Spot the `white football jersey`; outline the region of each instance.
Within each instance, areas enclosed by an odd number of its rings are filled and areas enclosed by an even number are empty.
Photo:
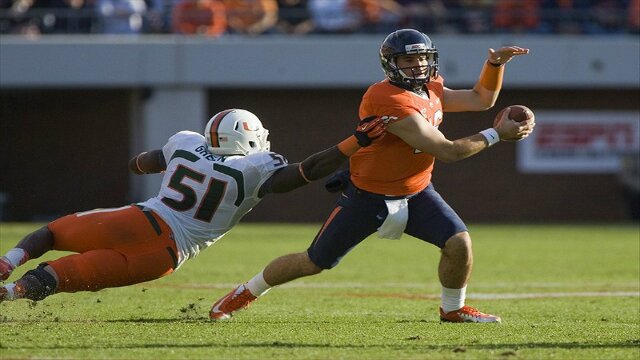
[[[145,201],[141,205],[156,212],[172,228],[179,253],[178,267],[187,260],[194,257],[202,250],[212,245],[239,222],[241,218],[260,202],[259,190],[266,180],[270,178],[276,170],[286,166],[287,162],[283,156],[269,152],[256,153],[246,156],[223,156],[211,154],[208,149],[203,135],[189,131],[181,131],[170,138],[162,150],[167,164],[162,183],[158,196]]]

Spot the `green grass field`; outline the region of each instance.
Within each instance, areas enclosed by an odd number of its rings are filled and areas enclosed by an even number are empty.
[[[440,324],[437,312],[440,290],[436,274],[439,250],[405,235],[401,240],[383,240],[372,237],[352,251],[336,269],[276,288],[227,323],[213,323],[208,320],[209,305],[240,282],[247,280],[275,256],[305,249],[317,230],[317,225],[271,225],[241,224],[222,240],[167,278],[130,287],[83,293],[55,295],[39,303],[20,301],[0,303],[0,359],[64,358],[71,359],[436,359],[640,359],[640,233],[637,224],[528,226],[502,225],[470,225],[475,254],[475,267],[468,290],[468,304],[503,317],[503,324]],[[0,253],[4,254],[37,224],[0,224]],[[10,281],[38,263],[33,260],[15,272]],[[63,253],[49,253],[46,258],[55,258]]]

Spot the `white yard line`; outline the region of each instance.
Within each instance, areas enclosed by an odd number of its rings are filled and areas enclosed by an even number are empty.
[[[391,282],[377,283],[335,282],[313,282],[295,281],[290,283],[278,286],[284,288],[314,288],[329,289],[333,288],[337,289],[346,288],[391,288],[424,289],[428,290],[439,288],[438,286],[425,283],[395,283]],[[509,288],[556,288],[569,289],[573,288],[584,289],[587,285],[574,282],[570,283],[553,282],[518,282],[516,283],[473,283],[469,284],[469,290],[480,288],[492,289]],[[235,283],[207,283],[199,284],[187,283],[178,285],[157,283],[140,284],[136,286],[153,287],[199,288],[209,288],[213,289],[234,287],[240,284],[240,282]],[[634,289],[639,287],[637,282],[589,282],[588,287],[594,289],[603,289],[618,288]]]
[[[602,292],[564,292],[542,293],[516,293],[494,294],[485,294],[481,293],[471,294],[467,295],[469,299],[491,300],[516,299],[548,298],[582,297],[640,297],[640,292],[626,291],[604,291]]]
[[[440,288],[435,285],[424,283],[395,283],[391,282],[379,283],[326,282],[318,283],[308,283],[301,281],[281,285],[282,287],[301,288],[406,288],[425,289]],[[489,289],[512,288],[560,288],[565,289],[576,288],[583,289],[587,287],[583,284],[572,282],[573,283],[551,282],[519,282],[515,283],[469,283],[469,291],[479,288]],[[601,289],[618,288],[629,288],[633,289],[639,287],[637,282],[589,282],[588,287]],[[237,284],[232,284],[232,286],[237,286]]]
[[[640,297],[640,291],[607,291],[600,291],[527,292],[517,293],[510,292],[504,293],[483,293],[470,291],[467,296],[469,299],[486,300],[524,299],[543,298],[586,297]],[[365,296],[378,296],[385,297],[390,296],[418,298],[439,298],[439,295],[429,294],[429,292],[438,292],[440,289],[428,288],[423,284],[399,283],[316,283],[294,282],[279,287],[287,288],[332,289],[387,289],[391,288],[410,289],[421,289],[425,291],[425,295],[407,294],[369,294]],[[237,283],[195,284],[164,284],[150,283],[138,285],[143,287],[152,288],[208,289],[231,289],[238,285]],[[558,283],[515,283],[513,284],[503,284],[480,286],[473,287],[497,288],[512,287],[524,288],[528,287],[549,288],[572,288],[568,284]],[[590,283],[590,288],[610,288],[614,287],[637,288],[638,283],[604,283],[598,284]],[[574,283],[573,287],[585,288]]]

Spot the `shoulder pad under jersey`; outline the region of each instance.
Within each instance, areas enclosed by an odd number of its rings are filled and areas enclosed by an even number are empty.
[[[205,144],[206,142],[204,136],[198,133],[191,131],[180,131],[169,138],[167,142],[162,149],[165,159],[168,163],[175,152],[182,149],[192,151],[197,147]]]

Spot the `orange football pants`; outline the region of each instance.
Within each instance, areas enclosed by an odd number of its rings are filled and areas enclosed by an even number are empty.
[[[51,222],[48,226],[53,235],[53,249],[78,253],[47,262],[53,269],[58,277],[58,292],[95,291],[106,288],[125,286],[157,279],[173,272],[177,264],[177,251],[171,229],[158,215],[151,211],[143,211],[135,205],[118,208],[100,209],[68,215]]]

